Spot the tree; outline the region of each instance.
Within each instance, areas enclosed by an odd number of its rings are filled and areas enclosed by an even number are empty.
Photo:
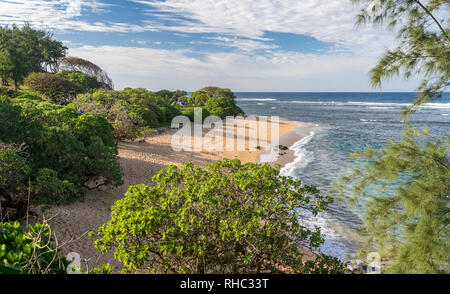
[[[236,105],[235,101],[230,98],[220,97],[213,97],[208,100],[205,104],[205,109],[209,111],[211,115],[215,115],[223,119],[227,116],[234,116],[244,114],[243,110]]]
[[[382,57],[375,68],[370,71],[372,85],[380,86],[383,79],[399,75],[406,79],[415,76],[423,76],[422,84],[418,89],[420,94],[417,100],[406,110],[405,114],[416,111],[423,103],[441,98],[443,91],[450,85],[450,29],[448,19],[440,21],[440,16],[448,16],[449,2],[445,0],[434,0],[426,2],[415,0],[403,0],[399,1],[389,0],[351,0],[362,7],[357,18],[358,25],[370,22],[377,25],[386,23],[389,28],[398,30],[397,39],[400,43],[398,47],[392,50],[388,50]]]
[[[153,177],[154,187],[139,185],[129,187],[124,198],[116,202],[111,211],[112,219],[98,229],[100,237],[94,244],[103,252],[114,249],[116,258],[125,264],[124,272],[147,270],[154,273],[219,273],[318,272],[339,272],[343,269],[337,260],[320,254],[318,248],[323,241],[319,228],[310,229],[302,225],[299,218],[298,209],[305,209],[315,215],[320,211],[327,209],[330,199],[320,195],[316,187],[304,185],[298,180],[286,177],[279,176],[279,168],[251,163],[242,165],[239,160],[224,160],[201,167],[195,166],[191,163],[185,163],[180,169],[171,164]],[[311,250],[317,253],[317,259],[307,262],[303,260],[305,250]]]
[[[211,95],[205,92],[200,90],[201,91],[196,91],[192,92],[187,100],[187,103],[193,106],[204,106],[207,101],[212,97]]]
[[[7,83],[8,78],[13,79],[16,90],[28,74],[32,72],[43,72],[55,67],[58,59],[65,56],[67,48],[60,42],[53,40],[53,36],[49,33],[41,30],[34,30],[28,23],[21,27],[15,25],[2,27],[0,27],[0,74],[3,80],[3,84]]]
[[[432,137],[427,130],[420,131],[409,126],[410,115],[418,110],[421,105],[435,99],[439,99],[449,84],[450,54],[449,28],[444,28],[437,15],[449,7],[448,1],[439,0],[429,1],[425,4],[420,1],[410,0],[395,1],[367,0],[353,0],[354,3],[361,5],[362,9],[357,20],[358,25],[369,21],[375,24],[388,23],[389,27],[398,29],[398,39],[401,45],[395,49],[387,51],[371,73],[372,85],[380,85],[383,79],[398,75],[407,79],[414,75],[422,75],[424,79],[419,89],[420,95],[404,112],[407,118],[402,138],[396,142],[392,141],[383,149],[376,151],[371,148],[354,154],[355,158],[365,158],[365,163],[354,167],[354,172],[337,184],[341,196],[350,190],[353,196],[351,200],[365,206],[364,225],[362,229],[365,240],[361,253],[374,247],[393,263],[388,271],[394,273],[428,273],[449,272],[449,251],[450,238],[449,222],[450,170],[449,166],[450,142],[448,135],[444,133],[440,139]],[[361,199],[371,199],[365,203]]]
[[[72,72],[79,72],[96,78],[98,82],[102,84],[103,88],[107,90],[111,90],[114,88],[113,83],[111,79],[105,71],[97,65],[87,60],[77,57],[70,56],[66,56],[59,59],[57,64],[55,67],[57,73],[60,70],[64,70]]]
[[[209,86],[199,90],[202,91],[213,97],[222,97],[229,98],[234,100],[236,97],[233,92],[230,89],[226,88],[222,88],[213,86]]]

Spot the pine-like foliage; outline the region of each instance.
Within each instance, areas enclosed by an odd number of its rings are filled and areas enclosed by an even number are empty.
[[[449,18],[450,0],[431,0],[427,1],[409,0],[351,0],[361,9],[357,19],[357,24],[372,23],[376,25],[381,25],[385,24],[390,28],[398,31],[397,38],[399,46],[392,50],[388,50],[381,58],[375,68],[370,71],[372,86],[380,86],[383,79],[399,76],[408,79],[413,76],[424,77],[418,90],[420,94],[418,98],[404,113],[408,114],[415,111],[424,103],[441,98],[443,91],[449,86],[450,68],[450,35]]]
[[[421,105],[440,98],[449,85],[450,59],[450,33],[448,15],[450,4],[448,0],[417,1],[413,0],[351,0],[361,8],[356,24],[368,23],[385,24],[398,30],[399,47],[385,53],[375,68],[370,71],[373,86],[380,86],[383,79],[399,76],[407,79],[414,75],[424,78],[419,90],[421,95],[403,112],[406,116],[404,134],[398,142],[391,141],[386,147],[378,151],[369,148],[363,152],[356,153],[353,157],[365,159],[365,163],[354,168],[353,173],[343,179],[337,185],[341,195],[350,189],[353,196],[351,200],[365,207],[364,224],[361,231],[366,238],[360,253],[364,254],[366,249],[376,248],[391,264],[387,271],[393,273],[430,273],[449,272],[450,253],[449,249],[450,171],[449,167],[450,137],[443,133],[440,139],[432,137],[428,131],[420,131],[409,126],[410,115],[419,109]]]
[[[449,157],[450,137],[446,136],[443,140],[432,138],[426,133],[420,133],[416,130],[408,129],[404,134],[401,141],[397,142],[392,141],[384,148],[376,152],[370,148],[353,156],[365,158],[365,163],[355,167],[352,174],[344,178],[340,184],[341,191],[350,186],[354,196],[350,202],[358,201],[363,198],[371,200],[366,203],[365,225],[362,229],[362,233],[366,236],[363,251],[373,246],[388,259],[394,261],[388,272],[397,273],[428,273],[447,272],[450,258],[449,237],[450,232],[449,223],[449,210],[450,180]],[[396,189],[392,189],[392,185],[397,185]],[[423,136],[428,137],[425,141]]]

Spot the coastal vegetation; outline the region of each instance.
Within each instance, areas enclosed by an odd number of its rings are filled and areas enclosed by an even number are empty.
[[[40,30],[35,30],[28,24],[20,27],[16,25],[0,27],[0,75],[3,86],[9,86],[9,80],[12,79],[16,90],[19,86],[28,75],[33,72],[40,72],[53,71],[57,68],[58,60],[66,55],[67,51],[67,47],[63,46],[61,42],[54,40],[50,33]]]
[[[338,259],[323,255],[317,248],[324,242],[319,228],[309,229],[302,225],[298,209],[306,210],[316,216],[318,212],[326,210],[331,199],[320,195],[316,187],[306,185],[289,177],[279,176],[279,169],[271,166],[251,163],[243,165],[238,159],[232,160],[225,159],[202,167],[187,163],[179,168],[170,164],[153,177],[156,186],[151,187],[144,185],[131,186],[125,194],[124,198],[116,202],[111,209],[112,219],[101,227],[98,232],[100,237],[94,243],[103,253],[113,249],[115,257],[125,264],[124,272],[148,271],[155,273],[284,273],[343,273],[343,268]],[[314,258],[308,261],[303,258],[307,252],[315,252]]]
[[[352,0],[362,8],[356,23],[385,24],[389,27],[398,31],[397,38],[400,44],[397,48],[387,51],[370,73],[373,85],[380,86],[382,81],[396,75],[408,79],[416,75],[424,79],[418,89],[419,97],[402,112],[405,119],[404,132],[400,140],[391,142],[385,147],[377,151],[369,148],[363,152],[357,152],[353,158],[363,158],[363,164],[356,166],[351,174],[343,178],[337,187],[341,195],[350,189],[352,196],[351,203],[361,203],[362,198],[372,199],[365,204],[364,226],[360,229],[365,239],[360,255],[365,255],[370,250],[376,250],[382,254],[382,258],[392,265],[386,271],[392,273],[448,273],[450,256],[449,200],[450,190],[450,170],[449,166],[450,138],[445,132],[438,138],[432,136],[427,129],[420,130],[413,127],[411,116],[426,103],[440,98],[449,85],[450,69],[450,43],[448,21],[439,21],[438,15],[448,8],[448,1],[437,0],[424,3],[414,0],[402,1]],[[387,190],[395,186],[394,192]]]
[[[69,265],[68,261],[60,256],[60,250],[52,243],[50,229],[48,225],[38,223],[34,225],[29,225],[26,232],[19,222],[5,222],[0,224],[0,273],[17,274],[23,273],[30,274],[62,274],[66,273],[66,269]]]
[[[76,111],[70,106],[61,106],[42,100],[38,95],[20,93],[15,98],[0,96],[0,151],[1,171],[0,191],[5,200],[2,204],[2,216],[6,218],[4,208],[15,208],[15,214],[7,216],[13,219],[22,217],[26,206],[26,201],[31,193],[31,202],[56,203],[62,203],[83,195],[83,188],[98,187],[104,185],[114,187],[122,183],[120,166],[117,161],[117,148],[113,135],[113,128],[104,117],[94,115],[89,113],[83,114]]]

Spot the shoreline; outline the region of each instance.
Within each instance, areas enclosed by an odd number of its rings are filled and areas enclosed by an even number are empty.
[[[111,207],[116,201],[121,199],[130,185],[145,184],[153,187],[152,176],[169,164],[180,166],[187,160],[201,166],[223,158],[239,158],[242,163],[257,162],[264,151],[260,150],[252,151],[248,150],[242,151],[209,152],[201,151],[174,151],[171,147],[172,136],[178,130],[169,128],[162,132],[148,137],[143,140],[130,142],[122,142],[118,143],[119,155],[119,162],[124,174],[123,178],[124,184],[114,189],[104,188],[87,192],[84,200],[48,209],[42,212],[37,208],[40,221],[45,216],[60,244],[66,244],[61,248],[64,255],[73,252],[80,254],[82,265],[88,264],[90,268],[103,263],[109,263],[115,268],[115,272],[119,272],[122,267],[120,263],[114,259],[112,251],[102,255],[93,245],[93,240],[87,236],[87,232],[97,232],[97,228],[110,220]],[[303,137],[295,130],[306,125],[303,123],[281,120],[279,133],[280,145],[290,147]],[[283,166],[295,159],[294,152],[289,149],[281,152],[283,153],[273,165],[278,163]],[[237,144],[242,143],[247,137],[237,138]],[[266,143],[270,144],[273,140],[269,137]]]

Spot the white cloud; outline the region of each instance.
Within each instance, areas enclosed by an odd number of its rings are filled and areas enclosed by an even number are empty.
[[[345,46],[358,46],[378,48],[389,45],[392,40],[391,36],[369,28],[363,29],[356,29],[354,25],[356,11],[349,0],[226,0],[168,0],[164,1],[146,0],[129,0],[133,2],[147,5],[159,12],[171,13],[190,20],[179,19],[176,23],[169,25],[158,22],[158,18],[155,14],[156,19],[148,20],[148,23],[160,29],[188,33],[216,33],[244,37],[252,39],[261,39],[266,31],[309,35],[321,41],[339,43]]]
[[[115,81],[118,88],[128,87],[146,87],[152,89],[164,88],[193,90],[208,85],[224,86],[239,91],[368,91],[367,71],[375,64],[377,56],[387,47],[392,46],[392,36],[370,28],[358,29],[354,27],[355,10],[348,0],[170,0],[163,1],[143,0],[128,0],[129,5],[132,1],[147,5],[149,9],[143,12],[150,18],[139,24],[90,21],[82,21],[79,16],[88,12],[99,13],[106,12],[111,6],[98,0],[0,0],[0,24],[21,23],[28,21],[36,27],[55,30],[72,30],[98,32],[141,32],[159,30],[167,30],[187,38],[187,33],[217,33],[215,37],[203,37],[203,41],[226,47],[239,48],[233,53],[210,52],[200,59],[190,50],[170,50],[130,47],[108,46],[93,47],[73,43],[69,54],[89,59],[105,68]],[[306,54],[295,52],[282,52],[273,41],[263,37],[266,31],[309,35],[321,41],[336,43],[333,48],[319,54]],[[382,90],[414,90],[411,83],[402,85],[394,82]],[[134,44],[144,45],[146,40],[136,39]],[[257,55],[255,50],[266,50],[265,55]],[[165,41],[157,47],[164,48]],[[157,45],[157,41],[146,43]]]
[[[228,47],[237,48],[240,50],[247,52],[251,52],[257,50],[265,50],[276,49],[280,46],[273,44],[267,44],[260,41],[248,39],[241,39],[234,37],[219,36],[217,37],[205,37],[205,39],[213,40],[213,44],[224,47]]]
[[[338,53],[330,55],[320,55],[297,53],[293,52],[287,53],[275,52],[269,55],[261,56],[242,53],[209,53],[203,58],[193,58],[190,50],[168,50],[132,47],[108,46],[95,47],[89,46],[70,49],[70,54],[91,60],[106,70],[113,79],[117,89],[128,87],[143,87],[153,90],[165,88],[172,89],[196,90],[208,85],[214,85],[231,88],[236,91],[365,91],[370,90],[367,80],[367,71],[372,65],[372,60],[365,57]],[[394,84],[384,89],[393,91],[404,90],[413,90],[413,86],[409,84]]]
[[[156,30],[148,24],[143,26],[124,23],[104,22],[92,22],[82,21],[78,19],[85,11],[97,13],[106,12],[106,8],[112,5],[94,0],[2,0],[0,7],[0,25],[6,25],[14,23],[21,24],[28,22],[34,26],[43,29],[48,29],[64,31],[67,30],[72,30],[96,32],[138,32]]]

